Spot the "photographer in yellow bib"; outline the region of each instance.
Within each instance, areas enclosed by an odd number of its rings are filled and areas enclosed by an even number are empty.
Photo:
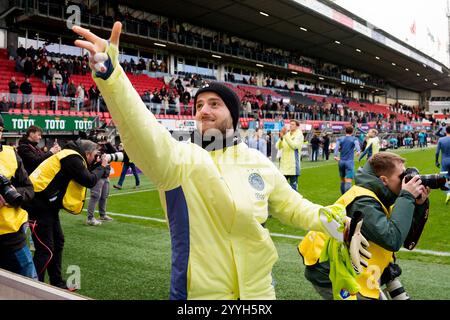
[[[387,152],[381,152],[372,156],[365,165],[357,171],[355,178],[356,184],[335,202],[346,206],[347,215],[353,219],[356,214],[362,213],[364,219],[361,230],[362,235],[368,240],[369,244],[368,250],[371,254],[371,259],[367,260],[367,264],[358,275],[352,269],[351,264],[344,265],[334,258],[340,254],[324,234],[320,233],[308,233],[299,245],[298,249],[303,258],[305,265],[305,277],[311,282],[318,293],[325,299],[345,300],[350,299],[379,299],[381,294],[380,287],[380,278],[387,267],[394,262],[394,253],[400,249],[411,232],[420,229],[417,225],[423,223],[428,214],[428,198],[430,189],[423,186],[418,174],[406,184],[404,176],[405,169],[404,159],[395,154]]]
[[[66,144],[63,150],[45,160],[31,173],[30,177],[35,193],[35,197],[26,207],[30,220],[30,226],[33,230],[33,240],[35,244],[34,264],[40,281],[45,281],[45,271],[48,271],[50,284],[67,290],[66,284],[63,280],[61,273],[64,237],[59,218],[59,209],[64,209],[73,214],[79,214],[83,207],[86,194],[86,188],[92,188],[105,173],[107,162],[106,156],[98,157],[98,144],[88,140],[80,140],[75,142],[71,141]],[[101,160],[101,166],[97,166],[91,171],[89,170],[92,164]]]
[[[26,243],[26,236],[24,230],[24,225],[28,220],[27,212],[21,208],[25,203],[31,200],[34,194],[33,187],[23,164],[22,159],[18,156],[13,147],[0,144],[0,268],[34,279],[37,278],[36,272],[30,251]],[[0,115],[0,139],[1,141],[4,126],[3,119]]]

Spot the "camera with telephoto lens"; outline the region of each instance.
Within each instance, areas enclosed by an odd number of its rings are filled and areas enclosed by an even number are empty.
[[[418,169],[413,167],[409,168],[407,168],[400,177],[402,181],[404,177],[407,184],[414,176],[419,175],[420,179],[425,187],[429,187],[431,189],[439,189],[447,191],[448,189],[446,185],[447,181],[446,175],[440,174],[430,174],[420,175]]]
[[[380,284],[387,286],[383,291],[390,300],[410,300],[410,298],[400,281],[399,278],[402,272],[402,271],[399,265],[395,263],[390,263],[385,269],[382,274],[380,280]]]
[[[117,153],[107,154],[106,155],[107,161],[108,163],[113,162],[123,162],[124,160],[124,156],[123,152],[115,152]]]
[[[20,206],[23,200],[23,196],[15,190],[16,189],[12,186],[11,181],[4,176],[0,174],[0,194],[9,205],[16,208]]]

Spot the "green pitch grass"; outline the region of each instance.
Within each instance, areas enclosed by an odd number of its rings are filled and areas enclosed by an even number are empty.
[[[86,212],[74,217],[61,210],[60,214],[66,238],[62,271],[66,271],[69,265],[78,265],[81,271],[81,288],[78,293],[96,299],[167,299],[170,285],[170,239],[167,225],[161,221],[165,217],[160,205],[158,193],[146,178],[142,177],[141,189],[133,189],[135,179],[131,176],[126,179],[123,190],[118,191],[112,188],[117,179],[111,179],[111,193],[107,209],[115,220],[98,227],[85,226]],[[412,299],[450,299],[450,257],[402,251],[397,255],[399,263],[403,269],[402,282]],[[320,299],[303,275],[304,268],[296,248],[299,240],[277,236],[273,238],[280,257],[274,268],[273,274],[276,282],[277,299]],[[299,192],[311,201],[325,205],[333,203],[340,195],[337,163],[333,160],[312,163],[304,158],[299,185]],[[445,195],[441,190],[434,190],[430,196],[431,204],[430,217],[417,249],[450,253],[450,206],[444,205]],[[434,165],[434,149],[420,150],[419,149],[395,151],[407,159],[407,166],[415,166],[423,173],[435,173],[440,171]],[[304,231],[283,225],[274,219],[268,219],[267,226],[272,233],[299,236],[305,235]],[[154,219],[146,220],[114,215],[114,213]],[[362,164],[356,163],[356,167]]]

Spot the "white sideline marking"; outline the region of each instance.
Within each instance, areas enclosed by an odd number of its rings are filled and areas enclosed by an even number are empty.
[[[120,191],[116,193],[112,194],[109,194],[109,196],[117,196],[131,194],[145,192],[157,190],[157,188],[151,188],[149,189],[144,189],[132,191],[124,192],[120,192]]]
[[[159,222],[166,223],[166,221],[167,220],[163,219],[148,217],[132,215],[117,213],[110,212],[106,212],[107,215],[115,216],[119,216],[129,218],[137,219],[154,221]],[[87,211],[87,209],[83,209],[83,211]]]
[[[450,257],[450,252],[445,252],[428,250],[424,249],[415,249],[411,251],[403,248],[399,250],[403,252],[418,253],[428,255],[441,256]],[[154,218],[150,217],[132,215],[124,214],[119,213],[107,212],[108,215],[125,217],[143,220],[147,220],[159,222],[166,223],[165,219]],[[291,235],[275,233],[270,233],[270,235],[274,237],[278,237],[294,239],[302,240],[305,237],[301,236]],[[86,209],[83,210],[86,211]]]
[[[450,257],[450,252],[445,252],[428,250],[424,249],[418,249],[408,250],[404,248],[399,249],[403,252],[416,253],[425,254],[439,256],[443,256]],[[289,235],[275,233],[271,233],[271,235],[275,237],[279,237],[295,239],[301,240],[305,237],[301,236]]]
[[[124,192],[120,192],[120,191],[116,193],[110,194],[109,193],[108,197],[114,196],[117,196],[131,194],[145,192],[150,191],[154,191],[158,189],[156,188],[152,188],[148,189],[143,189],[134,191]],[[89,200],[90,198],[91,197],[86,197],[86,200]]]

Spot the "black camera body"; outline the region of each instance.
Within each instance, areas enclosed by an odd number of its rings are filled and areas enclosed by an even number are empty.
[[[405,178],[406,183],[410,181],[414,176],[419,175],[420,179],[425,187],[429,187],[431,189],[440,189],[445,191],[449,189],[446,185],[447,181],[446,175],[440,174],[430,174],[420,175],[420,174],[417,168],[413,167],[410,168],[407,168],[403,174],[402,173],[401,179]]]
[[[8,204],[9,204],[13,207],[18,207],[22,204],[23,198],[23,196],[14,189],[12,185],[10,180],[5,177],[5,176],[0,174],[0,194]]]
[[[399,279],[400,275],[401,275],[402,271],[399,265],[395,263],[390,263],[385,269],[382,274],[380,280],[380,285],[386,285],[386,289],[383,291],[390,300],[410,300],[410,298]]]

